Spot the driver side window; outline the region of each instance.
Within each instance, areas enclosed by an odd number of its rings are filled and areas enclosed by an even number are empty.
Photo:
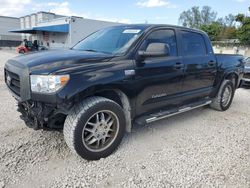
[[[148,35],[149,36],[145,39],[140,48],[140,50],[144,50],[145,51],[151,43],[162,43],[166,44],[169,48],[170,52],[169,51],[169,56],[177,56],[177,45],[176,38],[174,30],[168,29],[160,29],[162,30],[158,30],[154,31]]]

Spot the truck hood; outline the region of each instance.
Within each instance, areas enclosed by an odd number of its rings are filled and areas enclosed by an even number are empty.
[[[109,61],[112,57],[115,57],[113,55],[101,53],[84,51],[72,50],[68,49],[70,50],[56,50],[46,51],[24,55],[21,55],[14,58],[7,62],[13,65],[15,65],[14,64],[19,67],[25,67],[29,69],[30,73],[35,74],[49,74],[57,71],[61,71],[65,69],[87,66],[100,63]]]

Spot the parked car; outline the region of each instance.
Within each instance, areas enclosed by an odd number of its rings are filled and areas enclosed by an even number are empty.
[[[250,57],[248,57],[245,59],[244,74],[242,81],[242,86],[246,86],[249,87],[250,85]]]
[[[208,105],[212,108],[221,111],[227,110],[231,105],[235,92],[242,78],[244,69],[243,56],[239,55],[230,55],[214,54],[210,41],[206,33],[201,31],[177,26],[161,25],[121,25],[100,30],[84,39],[69,50],[47,51],[16,57],[7,61],[5,68],[5,81],[12,95],[17,99],[19,112],[21,112],[21,117],[29,127],[36,129],[63,129],[64,136],[67,144],[72,150],[82,157],[89,160],[95,160],[109,156],[119,145],[126,131],[130,132],[133,124],[145,124],[197,108]]]
[[[35,42],[33,43],[30,41],[24,40],[21,45],[16,48],[16,52],[22,54],[24,54],[30,52],[45,50],[47,50],[49,49],[44,46],[38,45],[37,41],[33,41]]]

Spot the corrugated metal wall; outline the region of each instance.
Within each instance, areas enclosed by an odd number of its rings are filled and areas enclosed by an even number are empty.
[[[19,45],[21,42],[21,36],[20,34],[10,33],[9,31],[11,30],[20,28],[20,22],[19,18],[15,18],[9,17],[0,16],[0,47],[13,47]]]

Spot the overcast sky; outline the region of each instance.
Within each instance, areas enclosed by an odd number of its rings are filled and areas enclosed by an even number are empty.
[[[207,5],[212,7],[217,12],[219,17],[227,15],[230,13],[234,14],[241,13],[246,14],[249,6],[250,6],[250,0],[187,0],[183,1],[179,0],[107,0],[33,0],[0,0],[0,15],[5,16],[12,16],[19,17],[39,11],[48,11],[64,15],[74,15],[89,18],[128,23],[145,23],[146,21],[149,23],[178,24],[178,17],[181,12],[193,6],[202,6]]]

